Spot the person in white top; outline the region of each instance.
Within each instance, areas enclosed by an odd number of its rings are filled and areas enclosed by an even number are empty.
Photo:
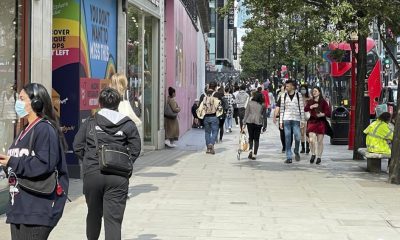
[[[296,84],[293,80],[289,80],[285,83],[287,92],[281,95],[280,118],[280,128],[284,130],[285,134],[286,154],[287,160],[284,162],[289,164],[292,163],[292,152],[291,147],[292,143],[291,139],[293,133],[295,138],[295,147],[294,151],[295,155],[295,160],[300,162],[299,148],[301,136],[300,128],[304,126],[305,122],[304,113],[304,104],[302,96],[300,93],[296,91]]]
[[[140,126],[142,123],[133,110],[132,107],[129,102],[126,98],[126,92],[128,84],[128,80],[124,74],[116,73],[111,77],[111,80],[110,87],[116,89],[121,95],[123,100],[120,103],[117,111],[127,116],[134,122],[136,126]]]

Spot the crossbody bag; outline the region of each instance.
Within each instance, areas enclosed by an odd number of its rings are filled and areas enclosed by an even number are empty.
[[[133,165],[131,157],[129,153],[130,149],[125,146],[113,144],[105,144],[99,145],[98,138],[94,122],[95,118],[92,121],[91,128],[94,133],[94,140],[98,157],[100,171],[103,173],[117,175],[129,178],[132,174],[133,170]]]

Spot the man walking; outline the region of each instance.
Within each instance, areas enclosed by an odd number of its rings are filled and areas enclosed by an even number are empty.
[[[305,124],[304,111],[304,105],[303,100],[301,94],[297,92],[296,87],[296,83],[292,80],[287,80],[286,83],[286,93],[281,94],[280,122],[280,128],[284,130],[285,134],[285,138],[286,152],[287,159],[284,163],[292,163],[292,151],[291,147],[292,145],[292,134],[294,134],[295,140],[295,147],[294,151],[295,155],[295,160],[300,161],[299,147],[301,139],[300,127]]]

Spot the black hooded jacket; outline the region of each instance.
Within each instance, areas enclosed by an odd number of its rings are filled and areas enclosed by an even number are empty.
[[[83,175],[99,170],[99,162],[94,139],[93,129],[96,129],[98,140],[98,145],[106,144],[127,146],[130,150],[131,159],[136,160],[140,153],[141,149],[141,140],[135,123],[128,117],[116,111],[107,109],[103,109],[96,113],[94,118],[87,119],[81,126],[75,137],[73,144],[74,151],[78,158],[83,161]]]

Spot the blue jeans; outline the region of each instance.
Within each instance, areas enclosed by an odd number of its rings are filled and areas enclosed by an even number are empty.
[[[301,139],[300,125],[300,121],[289,120],[285,120],[283,123],[285,135],[285,146],[287,159],[292,159],[292,148],[291,150],[292,142],[292,134],[294,135],[295,139],[295,147],[294,152],[295,154],[299,154],[299,147]]]
[[[219,126],[219,119],[215,116],[211,116],[213,117],[205,117],[204,119],[205,137],[206,145],[212,144],[213,145],[214,145],[218,136]]]
[[[232,128],[232,117],[227,117],[225,120],[225,129],[227,129],[227,130]]]

